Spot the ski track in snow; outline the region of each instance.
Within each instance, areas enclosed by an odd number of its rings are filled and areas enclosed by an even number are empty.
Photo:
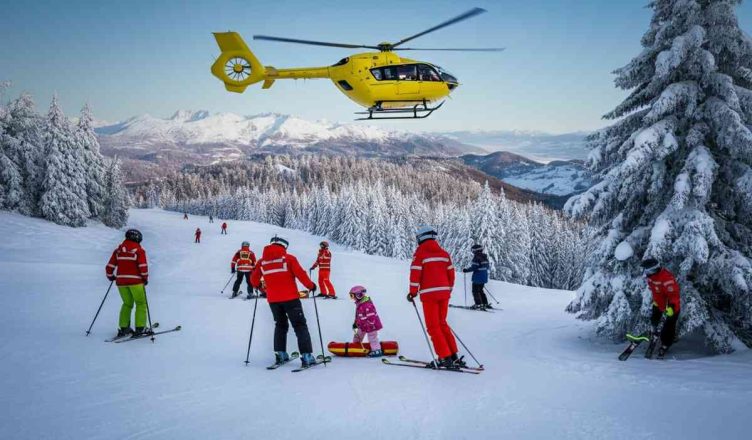
[[[231,439],[252,438],[472,439],[489,438],[540,439],[653,439],[746,438],[752,425],[747,413],[752,396],[752,353],[748,350],[725,356],[698,358],[678,343],[668,361],[645,361],[640,348],[627,363],[615,359],[625,344],[611,344],[593,336],[591,324],[579,322],[563,311],[573,294],[494,282],[488,285],[505,310],[490,315],[450,308],[449,322],[487,368],[480,376],[383,366],[379,360],[335,358],[332,364],[290,375],[298,360],[271,372],[273,323],[266,301],[259,300],[249,367],[244,366],[253,302],[218,295],[229,276],[229,261],[242,240],[248,240],[257,255],[275,232],[287,237],[304,267],[312,264],[320,237],[252,222],[229,221],[229,236],[219,235],[220,221],[210,225],[206,218],[152,210],[131,210],[130,227],[141,228],[150,265],[149,301],[153,319],[166,329],[182,323],[183,331],[125,344],[104,343],[116,330],[120,298],[113,287],[89,338],[83,336],[108,286],[103,267],[123,233],[95,224],[76,230],[8,213],[0,213],[0,304],[4,313],[2,337],[0,439],[154,439],[177,438]],[[409,262],[361,254],[335,246],[332,278],[341,300],[318,302],[324,342],[350,340],[354,307],[346,292],[354,284],[366,285],[385,324],[381,340],[399,340],[402,355],[428,360],[429,354],[412,307],[405,300]],[[303,300],[315,349],[320,351],[312,300]],[[463,304],[462,279],[459,275],[452,302]],[[193,232],[198,225],[204,232],[201,244],[193,244]],[[288,336],[288,351],[297,350],[293,331]]]

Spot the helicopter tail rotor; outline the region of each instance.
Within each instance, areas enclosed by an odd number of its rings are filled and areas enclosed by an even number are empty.
[[[239,34],[235,32],[227,32],[223,33],[214,33],[216,41],[221,51],[220,55],[215,61],[211,68],[212,74],[223,82],[227,90],[232,92],[241,93],[250,85],[266,79],[266,69],[248,47]]]

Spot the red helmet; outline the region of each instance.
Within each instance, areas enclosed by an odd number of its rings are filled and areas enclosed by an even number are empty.
[[[350,297],[358,301],[359,301],[365,297],[366,292],[366,288],[362,286],[358,285],[356,285],[349,290]]]

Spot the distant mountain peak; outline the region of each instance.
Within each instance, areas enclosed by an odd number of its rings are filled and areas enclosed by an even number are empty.
[[[173,121],[191,122],[204,119],[210,116],[209,111],[205,110],[200,110],[196,111],[190,110],[177,110],[169,119]]]

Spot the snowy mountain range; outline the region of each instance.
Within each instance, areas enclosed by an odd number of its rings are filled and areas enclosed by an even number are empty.
[[[116,124],[101,126],[96,129],[101,145],[107,154],[117,154],[133,159],[144,159],[153,161],[165,158],[190,163],[211,163],[242,158],[252,153],[291,153],[308,152],[350,154],[373,156],[391,156],[408,154],[438,156],[453,156],[473,152],[484,152],[481,148],[466,145],[443,135],[411,133],[362,124],[342,124],[323,121],[311,121],[288,115],[268,114],[245,116],[229,113],[210,113],[206,111],[194,111],[180,110],[168,119],[158,118],[147,115],[137,116]]]
[[[506,151],[527,157],[543,163],[559,160],[583,160],[587,157],[588,151],[585,138],[590,133],[584,132],[576,132],[560,134],[552,134],[536,131],[456,131],[439,133],[463,144],[475,146],[491,152],[500,151]]]
[[[460,159],[467,165],[474,167],[511,185],[543,194],[559,196],[567,196],[583,192],[592,186],[594,182],[591,174],[585,167],[582,161],[576,160],[560,160],[543,163],[529,159],[520,155],[508,152],[495,152],[487,155],[463,155]]]

